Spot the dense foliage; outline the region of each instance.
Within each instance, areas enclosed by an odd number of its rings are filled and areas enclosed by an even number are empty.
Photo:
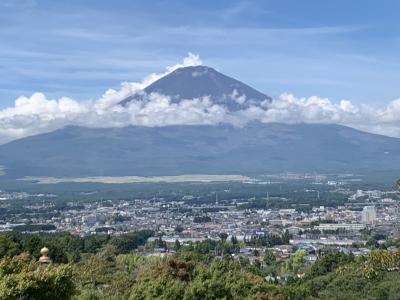
[[[35,259],[25,253],[11,258],[7,257],[0,260],[0,300],[25,299],[35,299],[50,300],[55,299],[66,300],[71,298],[75,290],[75,285],[73,281],[73,268],[69,265],[52,265],[47,268],[41,267],[36,264]]]
[[[213,259],[209,261],[196,256],[186,256],[182,255],[161,260],[150,265],[140,273],[137,282],[132,290],[130,294],[130,299],[222,299],[280,299],[275,286],[266,283],[263,277],[251,271],[249,266],[242,266],[239,261],[231,259]]]
[[[14,227],[13,230],[15,231],[26,232],[45,231],[49,231],[54,230],[56,229],[55,225],[49,224],[31,224],[27,225],[19,225]]]
[[[22,234],[10,233],[0,235],[0,249],[2,257],[0,261],[0,299],[73,299],[77,300],[130,299],[283,299],[293,300],[314,299],[400,299],[400,253],[381,249],[375,250],[365,257],[357,257],[351,254],[327,252],[319,257],[312,265],[305,260],[306,253],[302,250],[298,250],[287,260],[278,260],[270,250],[247,257],[237,252],[239,241],[225,238],[221,241],[209,241],[187,245],[175,245],[176,254],[168,256],[147,256],[131,250],[143,243],[151,233],[141,231],[122,236],[114,237],[103,235],[81,238],[65,234]],[[46,268],[37,266],[37,258],[24,252],[34,248],[33,255],[45,240],[51,251],[53,246],[67,257],[67,263],[63,262],[53,249],[51,255],[55,262]],[[69,252],[77,246],[77,252]]]
[[[39,251],[43,246],[47,246],[50,250],[50,256],[55,263],[62,263],[75,262],[79,261],[84,253],[96,253],[107,245],[111,245],[115,247],[116,254],[127,253],[146,243],[147,239],[154,233],[149,230],[142,230],[117,236],[101,235],[95,235],[82,237],[65,233],[50,233],[24,234],[16,232],[12,232],[0,233],[0,258],[6,256],[13,256],[25,252],[29,253],[36,257],[40,256]]]

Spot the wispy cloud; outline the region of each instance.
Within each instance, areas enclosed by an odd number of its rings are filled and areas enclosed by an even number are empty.
[[[252,15],[265,15],[269,13],[270,13],[270,11],[258,5],[254,2],[245,1],[242,1],[238,2],[233,2],[232,5],[226,8],[221,11],[218,11],[217,16],[226,20],[236,19],[242,15],[246,15],[247,18]]]
[[[16,9],[22,9],[35,7],[37,4],[38,3],[34,0],[3,0],[1,1],[0,2],[0,7]]]
[[[125,34],[112,32],[107,33],[103,31],[99,32],[93,29],[73,28],[65,28],[61,29],[55,29],[51,31],[51,34],[61,37],[77,38],[79,39],[99,41],[103,42],[107,42],[114,41],[120,39],[129,38]]]

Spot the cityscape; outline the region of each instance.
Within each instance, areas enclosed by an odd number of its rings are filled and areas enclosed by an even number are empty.
[[[271,248],[279,258],[287,258],[295,251],[302,249],[307,252],[307,260],[314,262],[321,251],[342,251],[356,255],[367,255],[375,245],[383,245],[391,240],[400,238],[399,193],[396,189],[374,190],[351,189],[350,182],[359,182],[353,179],[329,180],[326,175],[288,174],[275,175],[275,182],[255,180],[241,183],[247,185],[262,185],[267,190],[262,197],[238,197],[230,190],[212,191],[200,196],[188,193],[181,196],[174,196],[172,200],[167,198],[154,196],[149,198],[110,200],[105,199],[84,202],[66,200],[61,210],[53,200],[58,198],[56,194],[31,194],[24,192],[1,192],[2,204],[0,208],[6,211],[10,202],[26,199],[31,199],[15,212],[4,214],[4,220],[0,225],[1,231],[42,232],[66,232],[83,237],[93,235],[121,235],[132,231],[149,230],[154,231],[154,237],[148,239],[149,244],[160,238],[167,245],[163,248],[149,248],[145,250],[146,255],[173,255],[176,241],[183,245],[209,240],[234,239],[242,245],[238,253],[255,259],[254,251],[256,245],[248,241],[261,240],[258,251],[264,252]],[[290,204],[270,209],[271,203],[283,203],[289,199],[270,195],[268,187],[286,185],[300,180],[299,186],[304,185],[303,189],[307,196],[315,201],[315,205],[298,203],[294,209]],[[333,206],[326,206],[325,193],[335,196],[340,194],[343,201]],[[269,237],[274,236],[282,237],[286,234],[289,238],[282,244],[268,245]],[[390,246],[390,250],[397,250],[395,246]],[[312,191],[306,188],[314,185]]]

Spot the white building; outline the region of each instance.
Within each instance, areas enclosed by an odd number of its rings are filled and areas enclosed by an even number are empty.
[[[362,212],[361,217],[361,222],[365,224],[374,224],[376,221],[376,211],[375,206],[365,206]]]
[[[355,196],[356,198],[361,197],[363,197],[365,195],[363,191],[359,189],[358,191],[357,189]]]
[[[364,229],[366,226],[364,224],[352,223],[324,223],[326,224],[321,224],[317,226],[314,226],[314,229],[317,229],[321,231],[328,231],[339,230],[354,231],[358,231]]]

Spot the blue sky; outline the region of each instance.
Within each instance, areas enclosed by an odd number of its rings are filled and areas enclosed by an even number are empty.
[[[399,78],[400,28],[398,18],[400,1],[337,0],[333,1],[284,1],[127,1],[75,0],[63,1],[29,0],[0,0],[0,108],[11,106],[18,96],[41,92],[52,98],[68,96],[78,100],[97,99],[107,88],[117,88],[123,81],[139,81],[149,73],[164,71],[165,67],[180,61],[189,51],[200,55],[203,62],[272,96],[287,92],[306,97],[316,95],[334,100],[348,99],[358,104],[378,105],[400,97]]]

